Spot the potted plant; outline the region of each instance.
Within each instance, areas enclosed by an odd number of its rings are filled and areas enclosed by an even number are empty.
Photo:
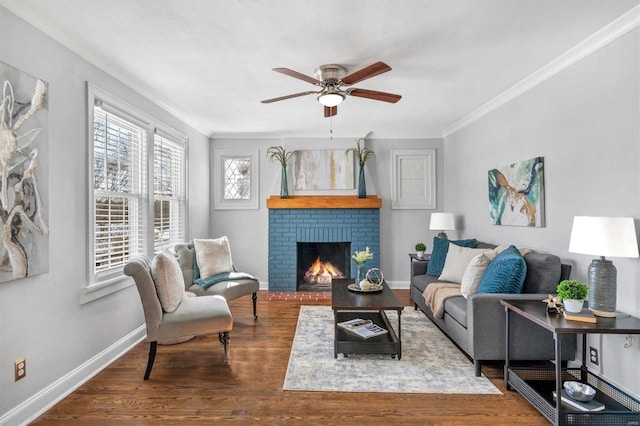
[[[375,153],[371,150],[365,146],[365,138],[357,139],[356,147],[347,149],[345,153],[352,152],[356,158],[359,164],[358,196],[360,198],[366,198],[366,187],[365,178],[364,167],[368,159],[375,159]]]
[[[281,146],[272,146],[267,149],[267,155],[271,161],[276,160],[281,164],[281,183],[280,198],[288,198],[288,189],[287,174],[286,169],[288,160],[292,157],[296,155],[296,151],[291,151],[287,152],[286,149]]]
[[[564,307],[566,311],[576,313],[581,311],[587,295],[588,287],[581,282],[576,280],[563,280],[558,285],[556,290],[558,295],[563,301]]]
[[[424,257],[424,253],[426,249],[426,245],[424,243],[420,242],[415,245],[416,254],[418,258],[422,258]]]

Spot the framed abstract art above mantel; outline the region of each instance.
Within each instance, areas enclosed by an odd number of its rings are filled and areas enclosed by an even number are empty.
[[[0,61],[0,83],[2,83],[2,96],[0,106],[0,283],[29,276],[49,272],[49,246],[47,218],[48,188],[48,84],[41,80]]]
[[[345,150],[298,150],[294,158],[294,181],[296,190],[346,190],[355,188],[354,169],[354,157],[352,152],[345,152]]]
[[[490,213],[491,224],[532,227],[545,227],[544,200],[544,157],[536,157],[531,159],[490,170],[488,174],[488,182]]]

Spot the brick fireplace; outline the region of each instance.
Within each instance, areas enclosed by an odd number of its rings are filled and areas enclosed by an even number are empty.
[[[294,196],[284,200],[274,195],[266,202],[269,209],[269,260],[268,265],[269,291],[282,292],[298,291],[297,269],[298,243],[302,242],[317,243],[350,243],[351,251],[364,250],[367,245],[376,256],[366,264],[370,268],[379,267],[380,237],[379,210],[382,202],[376,195],[361,199],[354,196]],[[355,278],[356,264],[351,260],[351,278]]]

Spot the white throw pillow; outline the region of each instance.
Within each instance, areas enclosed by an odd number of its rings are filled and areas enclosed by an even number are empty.
[[[176,257],[167,250],[163,250],[156,255],[153,260],[151,266],[151,270],[159,300],[164,311],[167,312],[172,312],[176,310],[182,299],[185,292],[185,286],[182,272]]]
[[[449,244],[449,249],[447,253],[442,273],[439,277],[439,281],[446,281],[456,283],[461,283],[462,278],[469,262],[476,256],[479,254],[487,251],[487,249],[481,248],[480,249],[463,247],[453,244]]]
[[[196,260],[200,273],[200,277],[204,279],[221,273],[232,272],[233,268],[228,238],[224,236],[216,239],[194,239],[194,245],[196,256]]]
[[[489,251],[477,255],[470,261],[463,275],[461,282],[461,292],[464,297],[467,298],[469,294],[477,293],[478,287],[487,268],[495,256],[493,251]]]

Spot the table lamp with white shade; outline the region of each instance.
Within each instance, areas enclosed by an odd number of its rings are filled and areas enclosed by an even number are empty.
[[[449,238],[444,231],[449,230],[455,230],[455,226],[454,215],[451,213],[432,213],[431,215],[429,229],[432,230],[438,230],[440,231],[437,237],[445,239]]]
[[[626,257],[635,258],[639,257],[637,238],[633,217],[599,217],[577,216],[574,219],[570,239],[569,252],[583,254],[598,255],[600,259],[594,259],[588,268],[588,293],[587,297],[589,308],[595,315],[605,317],[616,317],[617,271],[612,261],[604,259],[606,257]]]

